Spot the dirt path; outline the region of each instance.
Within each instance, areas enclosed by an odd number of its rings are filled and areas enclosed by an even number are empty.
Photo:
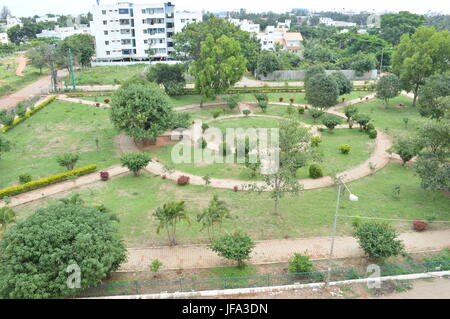
[[[202,268],[217,267],[231,264],[230,262],[218,256],[205,245],[190,245],[186,246],[170,246],[128,249],[128,261],[121,266],[121,270],[132,271],[142,271],[147,270],[152,260],[159,259],[165,265],[165,269],[179,269]],[[291,257],[293,253],[302,253],[307,254],[313,259],[322,259],[328,257],[331,241],[330,237],[313,237],[311,238],[268,240],[257,242],[249,262],[253,264],[258,264],[280,262],[285,262]],[[450,247],[450,230],[437,230],[439,231],[413,232],[403,233],[399,236],[406,246],[407,251],[412,252],[417,252],[431,250],[439,250]],[[359,257],[364,255],[355,238],[347,236],[336,237],[334,257],[338,258]]]
[[[29,60],[24,56],[20,56],[16,58],[16,63],[17,61],[18,65],[16,69],[16,75],[22,77],[24,77],[25,76],[23,72],[25,69]]]

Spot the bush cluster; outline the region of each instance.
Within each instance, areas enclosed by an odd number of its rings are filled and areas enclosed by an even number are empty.
[[[321,166],[317,164],[311,164],[309,168],[309,173],[310,177],[314,179],[318,178],[323,177],[323,172]]]
[[[351,146],[347,144],[343,144],[339,146],[341,147],[339,148],[341,153],[346,155],[349,154],[350,150],[351,150]]]

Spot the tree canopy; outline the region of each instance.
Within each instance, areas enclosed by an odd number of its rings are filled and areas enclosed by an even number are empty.
[[[380,25],[381,37],[393,45],[397,45],[399,42],[402,35],[407,34],[412,35],[416,30],[416,29],[423,25],[425,18],[423,15],[414,14],[407,11],[401,11],[398,13],[393,13],[385,14],[381,16],[381,23]]]
[[[419,111],[422,116],[431,118],[438,119],[449,116],[450,108],[450,104],[445,102],[442,98],[450,97],[450,72],[443,74],[437,74],[430,76],[420,90],[418,99]]]
[[[305,98],[308,103],[315,107],[322,108],[328,108],[337,104],[337,99],[339,94],[339,90],[338,85],[332,76],[328,76],[323,74],[318,74],[308,79],[305,86],[305,92],[306,90]]]
[[[176,95],[180,93],[184,89],[186,82],[184,75],[186,68],[186,64],[177,64],[171,65],[162,63],[158,63],[151,66],[148,70],[146,75],[148,80],[164,86],[165,92],[169,95]]]

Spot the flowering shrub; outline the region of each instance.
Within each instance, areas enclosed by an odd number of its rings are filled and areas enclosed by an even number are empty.
[[[181,176],[177,179],[177,184],[181,186],[188,185],[190,180],[190,177],[183,175]]]

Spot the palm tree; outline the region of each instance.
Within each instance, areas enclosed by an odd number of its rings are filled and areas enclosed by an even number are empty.
[[[200,214],[196,217],[198,222],[202,223],[203,229],[207,228],[209,240],[213,242],[215,235],[215,225],[221,226],[223,222],[224,218],[230,218],[230,213],[224,201],[219,200],[218,196],[214,195],[212,200],[209,203],[208,208],[204,209],[202,214]]]
[[[163,207],[157,208],[154,214],[153,214],[159,222],[157,229],[157,233],[158,235],[161,229],[166,229],[170,245],[176,245],[176,227],[178,222],[182,220],[186,221],[190,224],[189,218],[187,215],[184,201],[175,201],[164,204]]]
[[[10,207],[2,207],[4,208],[0,208],[0,238],[3,237],[3,234],[9,224],[11,224],[15,222],[16,214]]]

